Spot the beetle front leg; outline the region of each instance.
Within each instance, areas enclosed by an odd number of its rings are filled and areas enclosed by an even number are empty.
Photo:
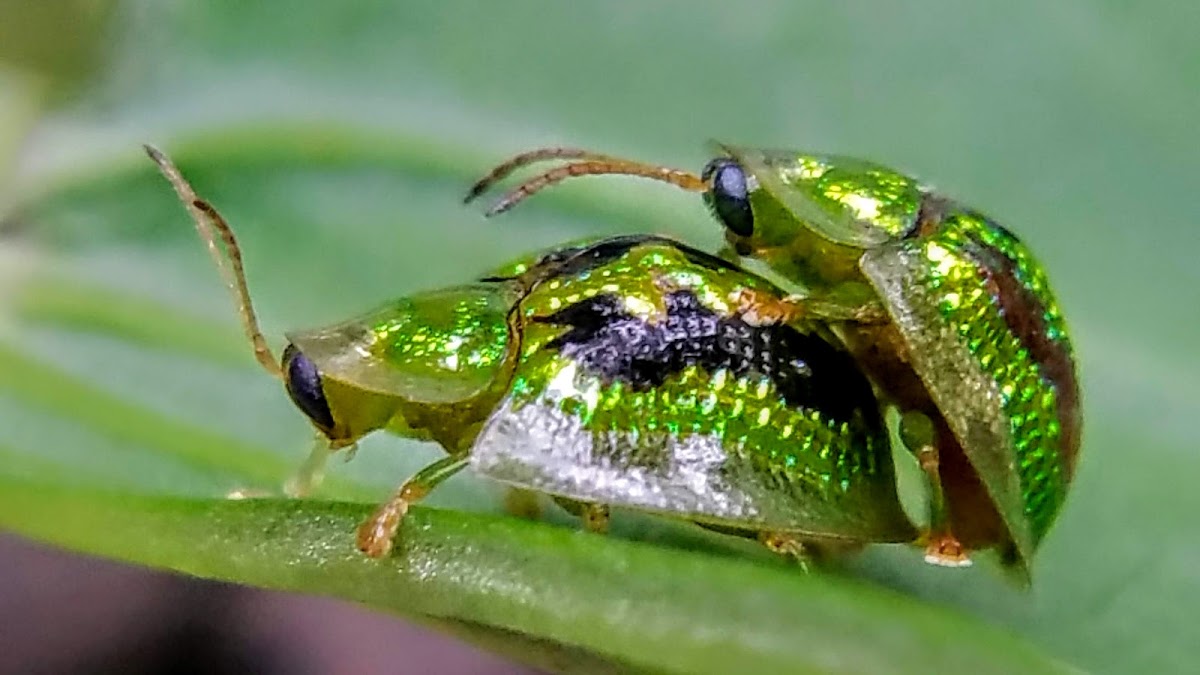
[[[357,532],[357,543],[359,550],[369,557],[378,558],[386,556],[390,551],[401,522],[411,505],[419,501],[429,494],[437,485],[455,474],[467,465],[469,460],[466,454],[447,456],[423,468],[405,482],[388,501],[380,505],[371,518],[361,524]]]
[[[323,482],[327,460],[337,449],[322,435],[318,434],[308,456],[304,462],[290,478],[285,483],[283,489],[286,495],[296,498],[307,497]]]
[[[929,531],[920,539],[926,546],[925,561],[931,564],[948,567],[966,567],[972,564],[965,548],[951,530],[950,518],[941,479],[939,454],[937,444],[938,431],[927,415],[909,410],[902,415],[899,429],[902,442],[916,457],[922,470],[926,474],[930,493],[930,514]]]
[[[886,311],[878,301],[871,300],[860,302],[843,301],[832,294],[824,295],[790,295],[782,298],[748,289],[742,289],[731,299],[737,308],[737,313],[743,320],[752,325],[785,324],[804,319],[834,322],[851,322],[861,324],[885,324],[889,318]]]

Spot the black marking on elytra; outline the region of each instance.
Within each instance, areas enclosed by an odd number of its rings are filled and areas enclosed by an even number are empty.
[[[737,378],[756,372],[770,379],[785,402],[794,408],[817,409],[834,420],[850,422],[860,410],[869,423],[878,424],[877,404],[870,386],[849,355],[816,336],[805,334],[785,325],[752,326],[735,316],[722,316],[703,306],[692,291],[676,291],[665,296],[666,316],[651,322],[627,313],[617,295],[601,295],[571,305],[539,321],[569,328],[548,345],[579,364],[588,372],[609,382],[618,380],[641,392],[661,385],[670,376],[695,365],[710,373],[725,369]]]
[[[319,371],[314,363],[294,346],[289,344],[282,355],[282,361],[285,373],[285,386],[291,400],[303,412],[322,430],[327,431],[333,428],[334,422],[330,408],[324,394]]]
[[[1056,391],[1056,411],[1061,427],[1060,448],[1069,476],[1073,471],[1075,458],[1080,441],[1080,421],[1079,388],[1069,342],[1065,337],[1055,340],[1048,336],[1044,304],[1017,279],[1015,262],[993,246],[988,245],[972,234],[969,238],[963,253],[973,261],[993,293],[1008,329],[1013,333],[1040,369],[1040,374],[1054,386]],[[1011,233],[989,219],[984,218],[988,226],[1015,240]]]

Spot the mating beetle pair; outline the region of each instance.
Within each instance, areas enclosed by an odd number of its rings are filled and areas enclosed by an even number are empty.
[[[385,554],[405,509],[438,482],[469,464],[485,475],[581,504],[589,524],[602,529],[608,505],[627,506],[757,536],[777,550],[798,554],[805,542],[911,541],[917,537],[898,504],[881,402],[901,411],[900,435],[929,475],[932,499],[926,559],[941,564],[964,564],[969,550],[997,545],[1023,571],[1060,507],[1073,471],[1079,436],[1078,392],[1069,342],[1043,272],[1022,244],[990,219],[922,189],[912,178],[858,159],[730,149],[698,175],[576,150],[548,148],[504,162],[471,190],[470,200],[516,169],[547,158],[572,160],[522,184],[490,210],[497,214],[548,185],[576,175],[614,173],[650,177],[701,193],[728,232],[726,257],[758,259],[796,287],[783,290],[723,259],[654,236],[616,239],[546,253],[469,286],[423,294],[334,328],[294,335],[281,363],[272,359],[254,320],[233,235],[214,209],[198,198],[165,158],[152,151],[215,251],[214,227],[224,242],[228,264],[217,258],[241,304],[243,318],[262,364],[283,379],[291,396],[323,435],[317,457],[379,428],[436,440],[450,453],[409,480],[359,531],[359,546],[370,555]]]

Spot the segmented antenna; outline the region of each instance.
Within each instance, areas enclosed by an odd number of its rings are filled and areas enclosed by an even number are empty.
[[[226,221],[213,206],[199,197],[171,160],[162,152],[150,145],[143,145],[144,149],[170,183],[192,218],[196,229],[206,246],[237,306],[245,334],[252,344],[257,361],[273,376],[282,379],[283,375],[280,363],[275,357],[260,330],[245,278],[243,258],[234,233]]]
[[[622,162],[621,158],[602,154],[583,149],[564,147],[546,147],[520,153],[497,165],[473,185],[464,199],[464,203],[469,203],[480,196],[495,184],[503,180],[516,171],[524,167],[554,159]]]
[[[588,175],[625,175],[646,178],[668,183],[692,192],[705,192],[709,187],[699,175],[687,171],[629,160],[575,148],[549,147],[521,153],[499,164],[473,185],[463,201],[469,203],[517,170],[533,164],[553,159],[573,160],[534,176],[520,184],[493,204],[484,214],[489,217],[507,211],[525,199],[546,188],[571,178]]]

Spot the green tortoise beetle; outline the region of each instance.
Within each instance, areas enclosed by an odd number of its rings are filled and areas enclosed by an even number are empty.
[[[471,189],[468,202],[519,168],[548,159],[571,160],[524,182],[490,207],[488,215],[504,211],[541,189],[578,175],[618,174],[647,177],[700,193],[726,229],[727,257],[759,262],[804,291],[782,302],[748,296],[748,310],[774,319],[824,321],[837,332],[888,402],[901,410],[901,438],[916,454],[931,483],[931,508],[926,557],[931,564],[969,565],[968,551],[995,546],[1026,575],[1034,552],[1060,511],[1075,469],[1081,434],[1080,396],[1072,349],[1061,313],[1042,266],[1012,233],[982,214],[935,193],[911,177],[875,163],[842,156],[724,147],[700,175],[575,149],[552,148],[524,153],[496,167]]]
[[[234,234],[218,213],[196,194],[165,155],[147,150],[178,192],[231,288],[259,362],[276,377],[319,434],[298,489],[314,481],[324,457],[377,430],[438,442],[448,454],[415,474],[358,529],[357,546],[372,558],[386,555],[407,509],[447,478],[468,467],[489,478],[579,506],[590,529],[605,530],[608,506],[624,507],[690,521],[715,530],[756,537],[778,552],[800,556],[808,544],[836,546],[875,542],[911,542],[917,535],[899,503],[887,434],[872,387],[848,353],[817,324],[748,321],[740,314],[744,295],[783,298],[778,288],[726,261],[663,238],[647,236],[616,238],[563,248],[517,261],[467,285],[415,294],[357,318],[322,329],[292,333],[281,359],[276,361],[257,326]]]

